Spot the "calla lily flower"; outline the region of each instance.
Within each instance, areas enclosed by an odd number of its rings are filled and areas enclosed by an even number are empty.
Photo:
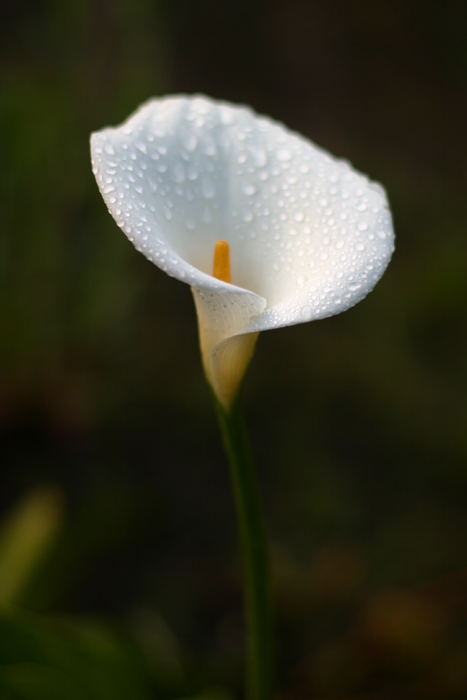
[[[205,373],[223,407],[229,409],[249,361],[259,332],[322,318],[342,312],[363,299],[381,277],[393,253],[394,239],[391,217],[383,188],[299,135],[267,117],[256,115],[251,109],[196,96],[175,96],[146,102],[119,128],[107,128],[91,135],[93,170],[104,200],[117,223],[137,249],[168,274],[192,286],[198,317],[201,349]]]

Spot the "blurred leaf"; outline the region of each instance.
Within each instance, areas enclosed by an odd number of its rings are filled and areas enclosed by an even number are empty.
[[[67,621],[50,621],[15,609],[0,615],[0,697],[17,700],[98,700],[106,698],[114,700],[147,700],[150,696],[146,670],[137,650],[96,624],[74,623]]]
[[[208,688],[201,693],[194,696],[187,697],[176,699],[179,700],[233,700],[233,695],[231,691],[226,688],[218,686],[213,686],[215,687]]]
[[[60,527],[63,518],[61,493],[54,487],[43,487],[34,490],[27,495],[1,525],[0,534],[0,604],[7,604],[16,601],[50,547]]]
[[[0,669],[0,688],[7,693],[8,698],[31,700],[66,700],[84,700],[87,696],[84,691],[75,687],[72,680],[66,675],[44,665],[29,663],[19,663],[10,665]]]
[[[171,686],[179,686],[183,677],[183,673],[178,642],[174,634],[163,618],[153,610],[138,610],[132,616],[131,625],[134,636],[138,640],[141,647],[154,676],[160,684]]]

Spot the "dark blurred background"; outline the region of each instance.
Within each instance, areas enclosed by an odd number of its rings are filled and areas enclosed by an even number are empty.
[[[278,697],[284,700],[467,699],[467,40],[467,4],[461,0],[334,0],[3,0],[0,11],[0,425],[2,477],[0,493],[0,697],[15,700],[201,698],[228,700],[240,692],[242,680],[242,592],[234,510],[211,398],[201,371],[194,309],[189,288],[167,277],[134,250],[110,217],[96,187],[89,161],[88,133],[122,121],[149,96],[192,91],[248,105],[287,124],[386,185],[397,232],[396,254],[381,282],[365,301],[339,317],[262,334],[243,386],[243,401],[258,467],[272,551],[277,625]]]

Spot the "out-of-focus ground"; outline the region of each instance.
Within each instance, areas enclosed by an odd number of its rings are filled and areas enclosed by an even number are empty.
[[[164,0],[8,1],[0,8],[0,428],[2,477],[0,495],[0,696],[9,700],[198,698],[230,700],[242,685],[242,626],[241,582],[232,497],[210,397],[201,369],[193,304],[188,287],[166,277],[134,250],[109,216],[90,171],[88,133],[119,122],[151,95],[198,92],[249,105],[281,121],[385,184],[392,204],[398,247],[385,276],[367,300],[340,317],[263,334],[243,386],[244,405],[258,466],[272,550],[277,622],[278,697],[282,700],[446,700],[467,698],[467,194],[467,8],[465,3],[412,0]]]

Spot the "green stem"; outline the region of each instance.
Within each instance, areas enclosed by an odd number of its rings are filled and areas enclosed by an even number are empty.
[[[271,700],[272,650],[272,632],[270,578],[267,544],[259,492],[248,439],[238,399],[236,399],[228,413],[216,399],[217,412],[225,449],[228,457],[237,513],[243,556],[247,634],[246,700]]]

